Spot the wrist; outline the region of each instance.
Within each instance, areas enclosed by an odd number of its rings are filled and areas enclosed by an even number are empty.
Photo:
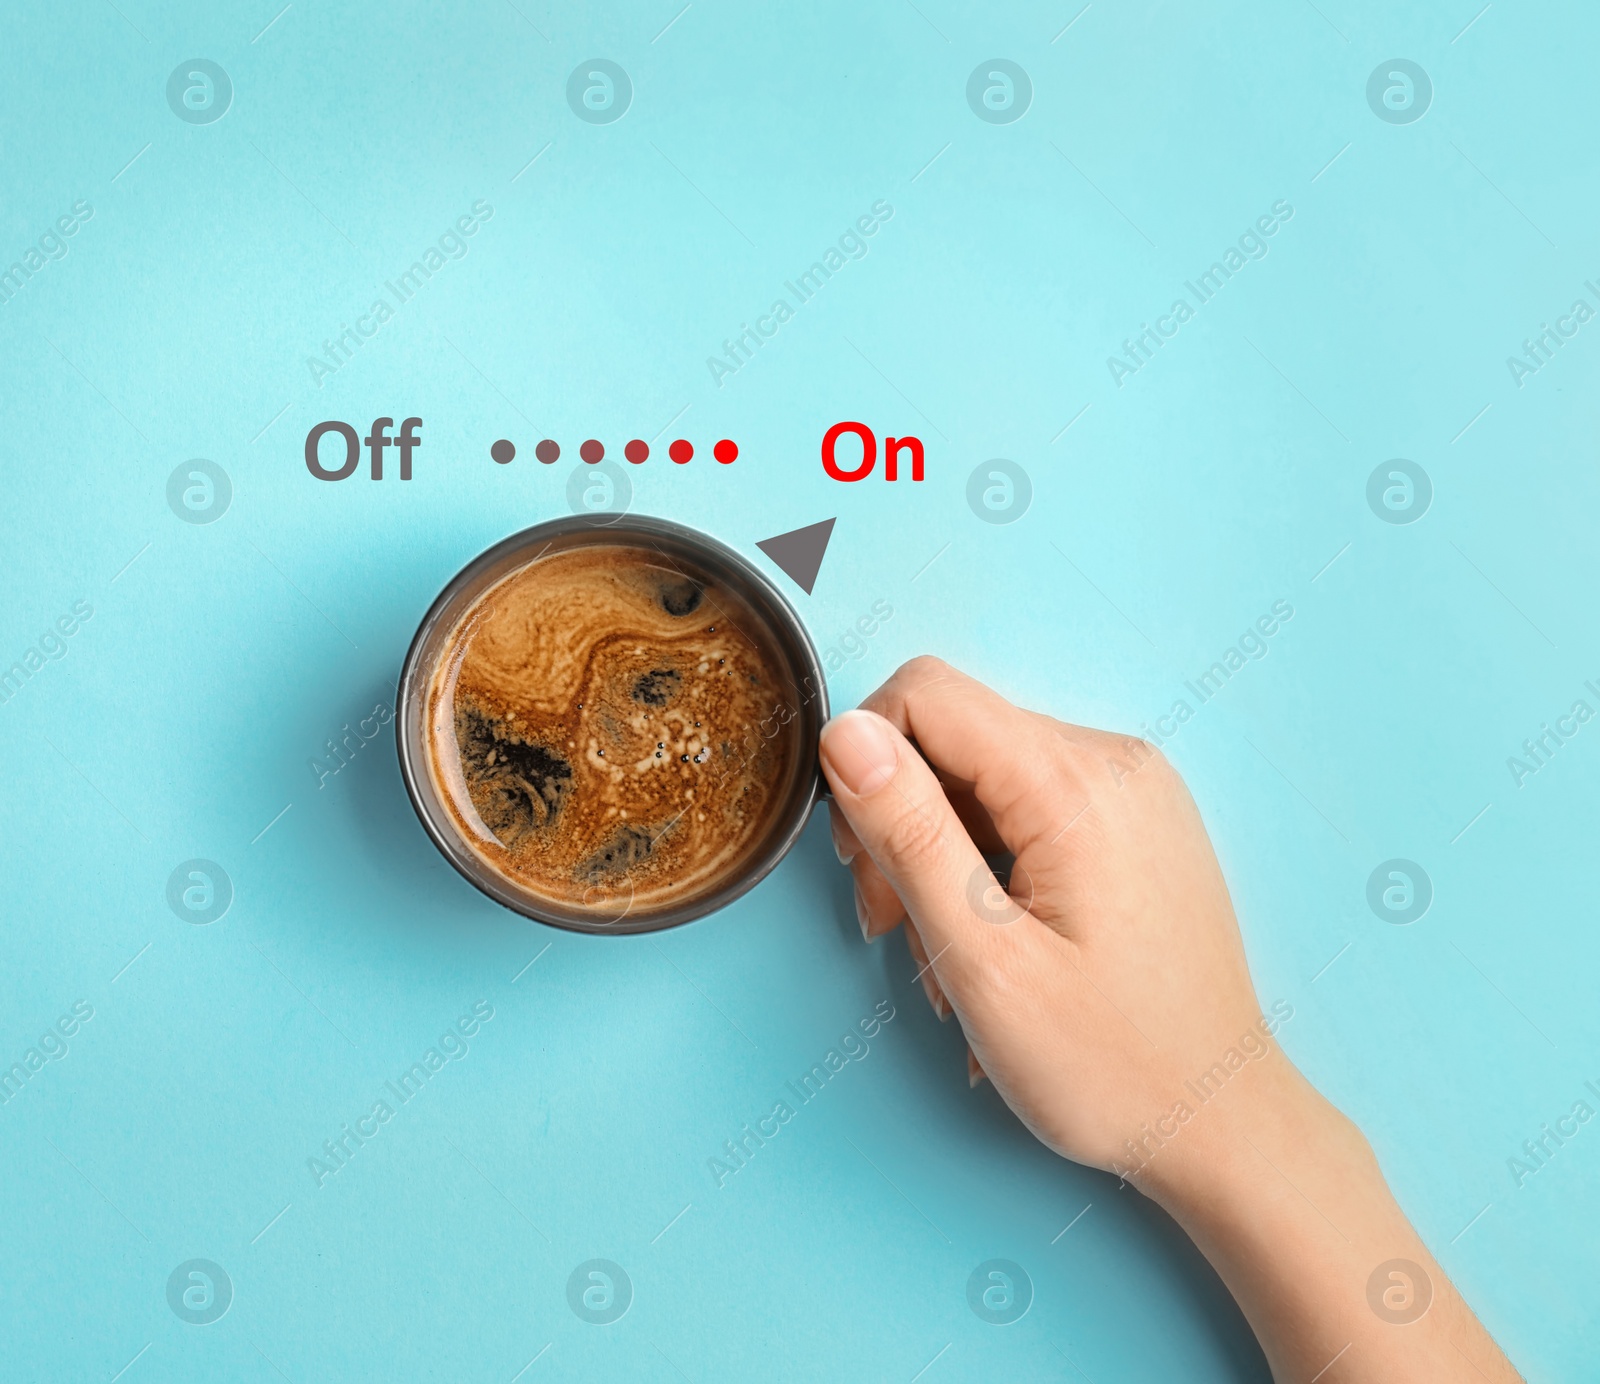
[[[1344,1349],[1351,1352],[1341,1379],[1455,1381],[1470,1377],[1508,1381],[1518,1377],[1461,1300],[1393,1197],[1368,1143],[1354,1124],[1314,1089],[1286,1058],[1275,1052],[1273,1060],[1256,1063],[1247,1082],[1241,1072],[1130,1180],[1168,1212],[1213,1265],[1258,1334],[1277,1380],[1322,1378]],[[1373,1302],[1375,1274],[1403,1268],[1409,1292],[1421,1284],[1427,1293],[1421,1318],[1387,1318]],[[1463,1359],[1475,1374],[1466,1376],[1457,1366]]]
[[[1266,1061],[1252,1064],[1211,1101],[1199,1102],[1181,1138],[1172,1141],[1134,1180],[1139,1189],[1185,1225],[1229,1220],[1242,1206],[1258,1201],[1264,1167],[1339,1167],[1346,1177],[1369,1174],[1382,1182],[1369,1145],[1356,1127],[1312,1086],[1279,1049]]]

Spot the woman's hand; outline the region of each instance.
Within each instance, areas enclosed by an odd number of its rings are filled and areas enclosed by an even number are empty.
[[[835,718],[822,732],[822,764],[834,794],[833,839],[855,880],[858,916],[869,941],[903,924],[931,1005],[960,1022],[969,1044],[969,1079],[985,1077],[1040,1140],[1071,1159],[1121,1175],[1165,1206],[1193,1236],[1241,1301],[1279,1380],[1378,1381],[1517,1377],[1432,1259],[1389,1194],[1365,1140],[1294,1068],[1272,1037],[1294,1010],[1282,1001],[1261,1013],[1226,886],[1193,798],[1163,756],[1147,743],[1022,710],[938,659],[909,662],[858,709]],[[1426,1290],[1431,1309],[1413,1323],[1393,1303]],[[1003,890],[984,857],[1015,856]],[[1400,1287],[1379,1271],[1395,1260],[1407,1264]]]

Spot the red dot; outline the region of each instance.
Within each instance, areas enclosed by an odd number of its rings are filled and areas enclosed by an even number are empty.
[[[729,464],[736,460],[738,453],[738,445],[730,439],[718,440],[714,447],[714,454],[716,461],[722,464]]]
[[[679,439],[672,442],[669,447],[669,456],[674,463],[685,464],[694,456],[694,450],[692,444],[686,440]]]
[[[604,458],[604,445],[596,439],[587,439],[580,446],[580,456],[585,463],[595,464]]]
[[[624,451],[626,458],[630,463],[637,464],[643,463],[649,457],[649,445],[642,440],[634,439],[626,443]]]

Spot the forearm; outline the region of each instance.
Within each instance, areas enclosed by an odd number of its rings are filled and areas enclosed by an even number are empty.
[[[1478,1379],[1504,1384],[1519,1378],[1429,1253],[1389,1191],[1369,1146],[1356,1128],[1312,1089],[1280,1053],[1220,1102],[1201,1111],[1180,1139],[1153,1161],[1139,1182],[1179,1222],[1223,1278],[1258,1336],[1278,1384],[1384,1384]]]

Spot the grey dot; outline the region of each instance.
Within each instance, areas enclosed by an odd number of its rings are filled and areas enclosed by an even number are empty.
[[[218,1263],[204,1259],[192,1259],[177,1266],[170,1275],[166,1287],[167,1300],[173,1313],[187,1324],[206,1325],[219,1320],[227,1311],[233,1297],[233,1287],[230,1277]]]
[[[508,464],[515,458],[516,452],[515,446],[510,440],[500,439],[491,444],[490,453],[492,460],[501,465]]]
[[[186,123],[200,125],[212,123],[222,118],[230,107],[233,91],[231,79],[222,67],[210,59],[194,58],[179,64],[169,76],[166,87],[167,102],[175,115]]]
[[[1366,89],[1367,101],[1374,114],[1388,124],[1409,124],[1421,118],[1431,105],[1433,89],[1429,76],[1421,66],[1409,59],[1396,58],[1380,63],[1370,74]]]
[[[574,114],[587,123],[606,124],[620,119],[630,106],[633,92],[630,78],[622,67],[608,59],[594,58],[578,65],[569,76],[567,87],[567,101]]]
[[[182,921],[195,924],[208,924],[219,920],[226,914],[233,898],[233,887],[226,871],[216,862],[201,857],[182,862],[174,868],[167,880],[165,892],[169,908]]]
[[[1010,60],[998,58],[980,63],[970,74],[966,88],[967,103],[976,116],[987,123],[998,124],[1011,123],[1021,118],[1030,106],[1033,89],[1029,76],[1021,66]]]
[[[166,486],[166,497],[169,508],[183,522],[199,525],[209,524],[221,518],[228,511],[232,495],[231,478],[222,467],[208,459],[194,458],[177,466],[169,476]]]

